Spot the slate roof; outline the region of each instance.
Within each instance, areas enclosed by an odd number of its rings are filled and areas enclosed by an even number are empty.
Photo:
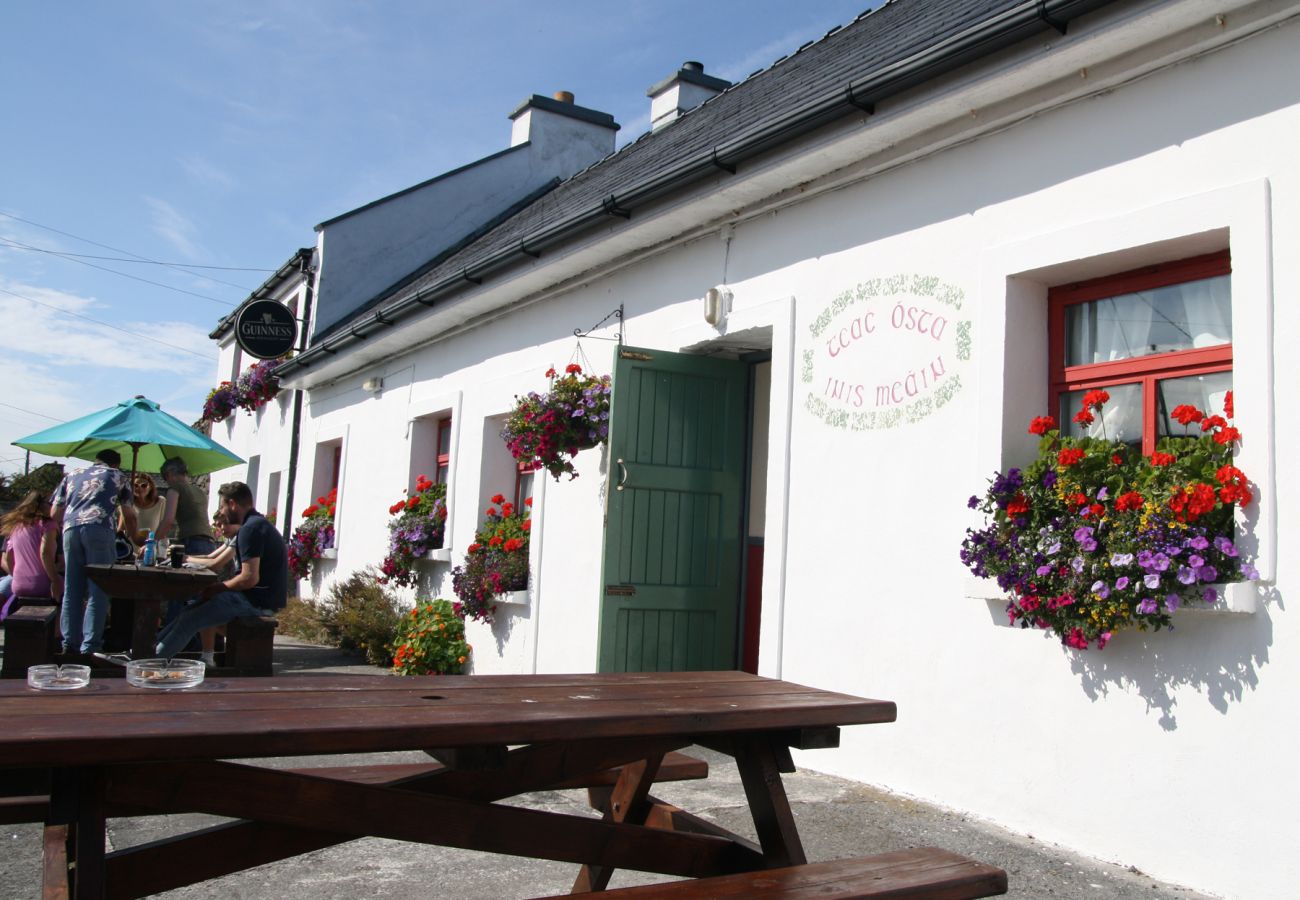
[[[953,52],[948,68],[916,63],[928,48],[951,45],[971,59],[1057,25],[1114,0],[894,0],[798,48],[657,131],[647,133],[610,156],[575,175],[385,298],[376,298],[330,331],[335,334],[357,321],[379,300],[385,312],[405,299],[468,272],[514,248],[529,249],[525,241],[604,203],[617,206],[618,197],[632,195],[660,176],[709,159],[711,154],[725,164],[729,147],[738,146],[746,136],[774,130],[791,111],[826,106],[826,122],[856,112],[845,97],[849,85],[863,84],[865,93],[857,100],[869,108],[873,83],[889,83],[891,94],[948,71],[963,60]],[[1010,23],[999,37],[974,27],[1001,21]],[[783,138],[778,133],[769,146],[777,146]],[[329,335],[317,335],[314,344]]]

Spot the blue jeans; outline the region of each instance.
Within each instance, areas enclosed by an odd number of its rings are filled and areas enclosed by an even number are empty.
[[[61,616],[61,626],[65,652],[91,653],[101,650],[110,600],[104,589],[88,579],[85,568],[89,564],[112,564],[116,558],[114,530],[102,525],[79,525],[63,530],[63,541],[65,564],[65,588]]]
[[[227,623],[238,617],[267,615],[272,613],[252,605],[243,593],[238,591],[222,591],[204,602],[190,601],[178,617],[160,631],[156,652],[159,657],[170,658],[179,652],[203,629]]]
[[[214,552],[217,547],[217,543],[212,537],[204,535],[193,535],[183,539],[186,555],[208,555]]]

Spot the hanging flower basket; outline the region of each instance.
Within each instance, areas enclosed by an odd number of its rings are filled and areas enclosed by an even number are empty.
[[[317,498],[317,502],[303,511],[304,521],[294,530],[287,549],[289,573],[296,579],[305,579],[310,577],[314,563],[324,557],[325,551],[334,548],[335,538],[335,512],[337,500],[337,489],[333,489],[327,496]]]
[[[534,471],[544,468],[558,480],[563,473],[572,479],[578,476],[571,459],[582,450],[596,446],[607,439],[611,385],[610,376],[583,375],[581,366],[571,362],[560,377],[552,367],[545,374],[551,380],[550,389],[546,394],[531,393],[516,399],[516,405],[510,414],[501,435],[514,459],[524,468]]]
[[[383,583],[416,587],[418,579],[415,563],[430,552],[443,546],[447,512],[445,501],[446,485],[431,483],[425,475],[419,475],[414,493],[397,501],[388,510],[392,518],[389,524],[390,541],[388,553],[381,566]]]
[[[228,381],[223,381],[207,395],[205,402],[201,421],[216,423],[223,421],[231,415],[238,406],[237,393],[234,385]]]
[[[452,570],[453,589],[458,599],[454,606],[457,615],[489,623],[493,621],[498,596],[509,592],[525,590],[529,582],[529,540],[531,528],[530,511],[533,499],[525,499],[525,509],[520,513],[498,493],[490,500],[494,505],[485,510],[486,520],[476,534],[474,542],[467,548],[464,564]]]
[[[1028,467],[995,474],[984,497],[971,496],[968,505],[990,517],[982,529],[969,529],[961,550],[962,561],[976,576],[996,578],[999,587],[1011,595],[1006,609],[1010,623],[1052,631],[1071,649],[1104,648],[1113,635],[1125,629],[1156,630],[1171,626],[1171,614],[1183,604],[1209,604],[1217,597],[1211,584],[1256,579],[1258,571],[1241,557],[1233,541],[1235,507],[1248,505],[1254,499],[1246,475],[1232,464],[1232,447],[1242,436],[1233,425],[1232,392],[1228,392],[1223,416],[1206,414],[1190,405],[1176,407],[1172,416],[1187,428],[1199,424],[1201,435],[1163,438],[1149,459],[1123,443],[1103,438],[1062,436],[1053,417],[1035,418],[1028,431],[1041,436],[1038,456]],[[1088,391],[1075,421],[1087,427],[1110,398],[1106,391]]]
[[[262,360],[246,369],[236,381],[236,401],[239,407],[249,413],[253,413],[271,400],[280,392],[279,380],[274,373],[279,364],[279,360]]]

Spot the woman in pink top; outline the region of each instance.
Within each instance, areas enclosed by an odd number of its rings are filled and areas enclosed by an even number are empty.
[[[13,598],[37,597],[55,599],[61,598],[63,591],[62,577],[56,569],[56,553],[59,537],[57,526],[49,516],[49,500],[37,491],[30,491],[17,507],[0,519],[0,532],[6,537],[5,567],[13,577],[11,589]]]

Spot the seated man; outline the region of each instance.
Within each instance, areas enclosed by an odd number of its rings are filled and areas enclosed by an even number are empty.
[[[188,605],[181,614],[160,632],[156,652],[159,657],[169,658],[181,650],[200,631],[245,616],[270,615],[285,607],[287,600],[287,555],[283,539],[265,517],[254,509],[251,491],[243,482],[230,482],[219,487],[220,506],[228,523],[239,526],[235,549],[239,572],[232,577],[208,586]]]

